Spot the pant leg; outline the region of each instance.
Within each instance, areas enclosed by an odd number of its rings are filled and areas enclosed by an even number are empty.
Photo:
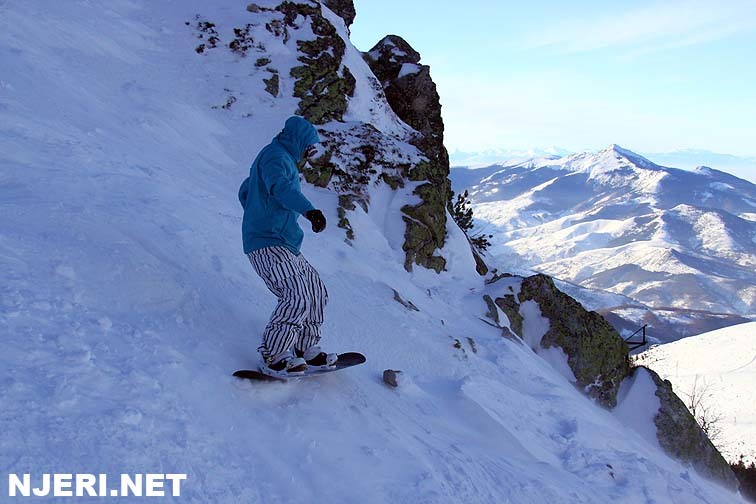
[[[253,267],[272,293],[278,297],[278,302],[263,333],[262,344],[257,348],[265,360],[291,349],[299,337],[304,322],[308,315],[310,298],[307,276],[297,256],[284,247],[268,247],[251,252],[248,256]]]
[[[302,324],[302,328],[295,344],[296,349],[303,351],[310,347],[318,344],[321,338],[321,326],[324,320],[324,310],[328,300],[328,292],[317,271],[301,254],[297,257],[301,262],[308,294],[309,298],[308,309],[305,319]]]

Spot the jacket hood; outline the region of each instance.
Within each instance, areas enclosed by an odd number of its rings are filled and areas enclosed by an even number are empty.
[[[307,146],[320,142],[319,137],[315,128],[310,122],[303,118],[298,116],[292,116],[286,120],[283,130],[278,134],[276,138],[293,158],[296,163],[300,161]]]

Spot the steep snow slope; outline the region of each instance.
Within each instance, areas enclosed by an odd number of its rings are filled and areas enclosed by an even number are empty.
[[[756,208],[756,185],[713,169],[701,168],[693,172],[658,166],[644,158],[613,144],[599,153],[581,153],[557,159],[549,158],[535,159],[511,166],[492,167],[479,170],[453,169],[456,191],[468,185],[480,231],[494,234],[491,254],[514,267],[537,270],[588,288],[608,290],[652,307],[697,310],[715,313],[753,317],[756,312],[756,224],[749,216]]]
[[[684,400],[695,392],[702,398],[702,405],[709,420],[718,416],[722,419],[714,426],[721,429],[721,433],[715,443],[729,460],[736,462],[742,454],[749,460],[756,460],[756,404],[753,399],[753,389],[756,382],[756,321],[726,328],[667,344],[656,346],[637,356],[638,362],[649,367],[673,383],[674,390]]]
[[[45,2],[0,4],[2,75],[0,102],[0,338],[0,467],[3,473],[187,473],[182,497],[162,499],[167,502],[477,502],[550,503],[657,502],[702,503],[741,502],[738,498],[667,457],[648,434],[653,408],[631,393],[646,389],[626,386],[621,409],[611,414],[577,392],[566,378],[523,344],[505,339],[483,320],[482,283],[459,229],[449,227],[448,273],[404,272],[398,206],[406,195],[377,188],[369,215],[358,208],[350,219],[359,236],[351,247],[336,226],[336,194],[306,185],[306,195],[325,211],[331,225],[322,235],[307,234],[303,252],[320,271],[330,292],[324,343],[330,349],[363,351],[369,362],[352,370],[297,383],[261,384],[236,381],[229,373],[255,363],[255,348],[274,301],[241,253],[239,208],[235,193],[255,152],[275,134],[296,105],[287,95],[273,99],[251,78],[251,62],[229,55],[218,63],[194,53],[197,40],[185,24],[199,12],[214,21],[222,35],[249,21],[242,2],[158,2],[111,1],[105,4]],[[381,384],[380,373],[388,367],[404,371],[404,384],[394,391]],[[211,108],[226,101],[225,86],[242,96],[231,111]],[[393,300],[395,290],[421,310],[409,311]],[[371,110],[353,107],[350,118],[370,119]],[[405,128],[385,111],[383,128]],[[625,425],[631,412],[637,432]],[[355,78],[367,78],[355,62]],[[8,495],[3,475],[0,500]]]

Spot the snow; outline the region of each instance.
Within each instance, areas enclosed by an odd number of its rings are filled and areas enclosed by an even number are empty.
[[[638,362],[649,367],[671,382],[676,393],[685,401],[695,388],[704,395],[704,405],[710,411],[710,415],[722,415],[720,437],[714,441],[729,461],[737,461],[741,454],[746,456],[746,460],[756,461],[756,404],[753,400],[753,387],[756,382],[756,322],[749,322],[686,338],[682,340],[653,347],[636,357]]]
[[[531,300],[520,303],[520,315],[524,317],[523,330],[523,339],[528,346],[535,351],[540,347],[542,338],[549,329],[550,325],[549,319],[543,317],[537,302]]]
[[[576,383],[577,379],[569,366],[567,354],[560,347],[551,347],[539,349],[537,353],[565,378],[570,382]]]
[[[186,473],[182,496],[165,502],[219,503],[313,501],[382,503],[502,502],[565,503],[641,502],[704,503],[740,502],[739,498],[670,459],[652,443],[629,435],[624,423],[575,390],[557,368],[481,320],[483,279],[476,275],[459,232],[449,227],[450,271],[440,275],[418,268],[407,274],[397,237],[404,228],[398,208],[410,197],[412,185],[392,195],[384,186],[370,187],[371,209],[349,213],[357,238],[350,244],[336,224],[337,194],[305,184],[305,193],[325,214],[330,225],[318,236],[307,230],[302,252],[319,271],[330,293],[322,345],[329,350],[364,352],[366,365],[293,384],[240,382],[230,374],[255,362],[259,336],[276,301],[242,255],[237,190],[255,153],[276,134],[297,103],[285,91],[273,99],[260,82],[267,74],[220,46],[198,56],[194,29],[184,25],[198,13],[216,24],[225,44],[234,28],[255,20],[240,3],[191,0],[174,3],[115,0],[94,8],[87,2],[4,3],[0,47],[5,71],[0,106],[0,278],[0,335],[0,467],[3,473]],[[287,91],[297,36],[310,37],[309,20],[286,43],[257,28]],[[362,83],[364,94],[350,103],[351,120],[369,121],[383,113],[362,106],[381,97]],[[379,378],[386,367],[403,371],[402,387],[390,390]],[[379,127],[399,136],[403,127],[388,114]],[[212,109],[227,98],[226,87],[239,99],[230,110]],[[421,310],[412,312],[392,299],[395,290]],[[367,78],[364,68],[352,70],[359,82]]]
[[[399,79],[405,76],[414,74],[418,73],[421,69],[420,65],[409,63],[403,63],[399,73],[396,79]]]
[[[714,182],[710,184],[711,188],[723,191],[734,190],[733,186],[729,184],[720,182]]]
[[[656,427],[654,423],[654,419],[660,409],[660,400],[655,396],[656,386],[648,372],[641,367],[630,377],[625,379],[621,385],[617,400],[617,407],[612,411],[614,415],[640,435],[649,443],[658,445],[658,440],[656,436]]]

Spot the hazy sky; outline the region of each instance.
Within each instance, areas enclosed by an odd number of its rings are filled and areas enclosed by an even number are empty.
[[[661,152],[679,149],[703,149],[742,156],[756,156],[756,0],[662,1],[545,1],[355,0],[357,17],[352,27],[352,41],[360,50],[367,50],[389,32],[404,37],[422,56],[421,62],[429,65],[441,97],[446,133],[445,142],[449,150],[518,149],[555,146],[574,151],[601,149],[613,142],[639,152]]]

